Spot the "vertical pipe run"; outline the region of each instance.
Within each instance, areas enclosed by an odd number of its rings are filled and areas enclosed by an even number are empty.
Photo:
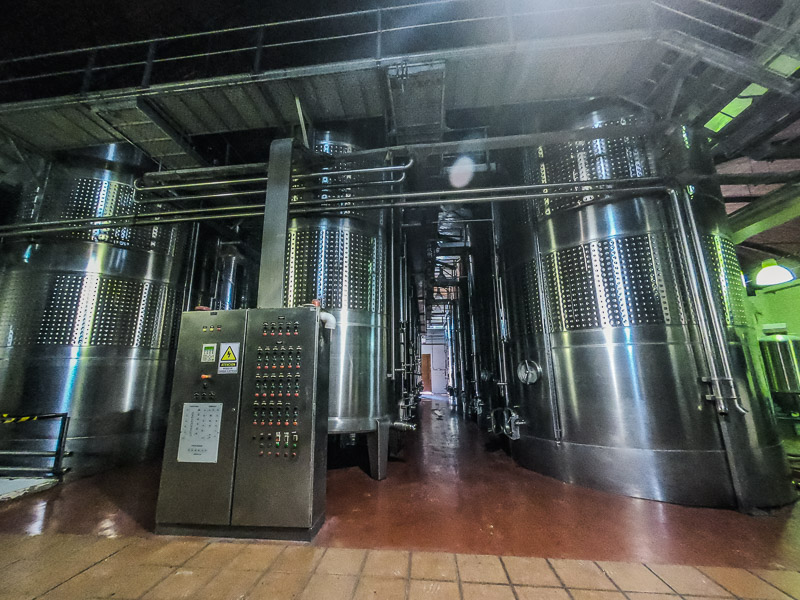
[[[396,295],[396,251],[395,247],[396,243],[396,220],[395,209],[391,209],[389,213],[390,237],[389,243],[390,259],[390,275],[389,279],[390,297],[390,369],[388,376],[392,381],[396,381],[397,355],[397,314],[396,306],[397,302]]]
[[[708,269],[693,212],[687,195],[681,191],[682,203],[676,190],[670,188],[669,193],[679,235],[680,245],[686,267],[687,277],[691,290],[691,297],[694,307],[701,338],[706,367],[709,373],[707,380],[712,390],[710,397],[716,404],[716,412],[732,485],[738,510],[747,510],[740,473],[729,429],[728,420],[729,411],[726,399],[736,400],[736,391],[733,384],[732,372],[726,348],[727,344],[725,334],[714,306],[713,292],[708,274]]]
[[[551,322],[548,316],[549,312],[544,292],[546,278],[544,260],[537,260],[535,266],[539,292],[538,299],[543,337],[543,351],[547,372],[551,382],[556,382],[556,375],[554,365],[552,347],[553,343]],[[548,390],[549,400],[551,411],[554,440],[558,445],[563,437],[563,429],[560,403],[555,385],[549,385]],[[535,256],[542,257],[540,246],[539,232],[537,231],[533,237],[533,244]]]
[[[285,263],[289,202],[290,198],[292,154],[294,141],[290,138],[274,140],[270,146],[266,195],[265,214],[262,233],[262,248],[259,274],[257,308],[283,307],[284,302],[284,279],[282,275]]]
[[[456,328],[458,340],[459,376],[459,399],[463,410],[467,408],[469,400],[469,384],[467,376],[467,363],[466,348],[467,348],[464,322],[463,303],[460,286],[459,288],[459,297],[456,305],[457,309],[456,315]]]
[[[54,474],[62,481],[64,473],[63,468],[63,462],[68,431],[69,421],[69,415],[63,414],[61,418],[55,451],[53,470]]]
[[[192,308],[192,296],[194,292],[194,280],[196,268],[197,254],[199,239],[199,230],[200,224],[198,222],[193,224],[190,236],[189,265],[189,270],[184,291],[184,311],[190,311]]]
[[[507,358],[507,320],[503,285],[502,268],[500,262],[498,224],[496,218],[496,208],[493,202],[491,206],[492,216],[492,228],[493,278],[495,301],[495,308],[496,349],[498,357],[498,364],[500,379],[497,383],[505,407],[510,408],[510,400],[508,387],[509,381]]]
[[[474,258],[472,254],[472,247],[467,256],[467,268],[468,272],[467,283],[467,296],[470,336],[470,345],[472,369],[472,390],[471,407],[475,410],[477,414],[481,413],[483,401],[480,392],[480,371],[481,367],[480,358],[480,341],[478,337],[476,295]],[[470,228],[467,224],[466,230],[470,233]],[[467,237],[470,237],[468,232]]]

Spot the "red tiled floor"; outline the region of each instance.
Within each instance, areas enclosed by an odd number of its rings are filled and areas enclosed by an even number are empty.
[[[768,516],[750,517],[733,511],[690,508],[613,495],[568,485],[520,468],[473,424],[448,415],[440,421],[431,416],[428,403],[424,403],[418,433],[409,435],[403,459],[390,461],[388,479],[374,482],[358,466],[335,468],[328,473],[327,522],[314,543],[324,546],[385,548],[617,561],[800,569],[800,509],[790,506]],[[144,465],[115,471],[68,484],[0,506],[0,533],[43,533],[145,534],[152,530],[159,470],[157,465]]]

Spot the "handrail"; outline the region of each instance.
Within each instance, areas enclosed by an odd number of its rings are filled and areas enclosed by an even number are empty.
[[[60,419],[59,431],[56,441],[56,445],[53,451],[31,450],[0,450],[0,456],[23,458],[27,457],[44,458],[52,458],[54,463],[49,467],[36,467],[0,465],[0,474],[13,475],[47,473],[61,480],[70,469],[63,467],[64,458],[72,456],[72,452],[67,452],[65,448],[66,444],[69,423],[70,419],[68,413],[46,413],[33,415],[15,416],[0,413],[0,426],[11,424],[26,424],[48,420]]]
[[[0,60],[0,68],[7,71],[0,84],[4,86],[37,80],[83,75],[82,81],[66,87],[85,93],[92,90],[92,74],[114,72],[137,67],[143,70],[133,75],[121,74],[122,81],[114,83],[114,87],[149,87],[154,76],[153,67],[160,64],[234,54],[255,53],[253,62],[236,66],[225,65],[217,75],[260,71],[261,56],[264,51],[347,39],[376,37],[375,44],[355,50],[353,58],[364,58],[380,60],[386,37],[397,33],[455,26],[475,25],[474,34],[480,38],[478,45],[496,43],[501,39],[508,43],[515,43],[512,27],[481,29],[482,24],[493,22],[513,22],[516,18],[574,13],[614,8],[620,10],[635,6],[647,10],[650,5],[634,0],[610,0],[580,7],[562,7],[534,10],[515,8],[505,0],[428,0],[419,3],[351,11],[198,32],[62,50]],[[230,46],[223,48],[187,49],[171,54],[163,46],[182,40],[207,40],[212,43],[212,38],[222,40]],[[270,43],[263,41],[266,29],[320,24],[320,31],[307,36],[305,27],[287,31],[289,39]],[[37,73],[37,62],[61,58],[61,69]],[[104,63],[107,53],[122,49],[131,49],[134,55]],[[259,35],[247,41],[230,37],[253,31]],[[336,34],[323,35],[332,21],[338,21]],[[447,7],[448,12],[432,11],[427,15],[424,8]],[[402,15],[393,22],[387,22],[387,15]],[[404,16],[406,10],[410,16],[407,23],[399,20]],[[414,36],[410,35],[406,38],[413,44]]]
[[[0,60],[0,65],[93,52],[136,46],[144,46],[152,44],[211,36],[283,26],[304,24],[329,20],[390,13],[405,10],[414,10],[416,14],[423,8],[432,6],[473,3],[485,8],[488,0],[428,0],[423,2],[329,14],[248,25],[184,34],[180,34],[137,40],[48,52]],[[578,12],[589,9],[629,6],[641,6],[643,3],[632,0],[622,0],[606,2],[589,6],[563,7],[543,10],[506,12],[507,3],[503,0],[492,0],[502,11],[490,17],[481,17],[448,21],[429,22],[397,27],[376,29],[364,33],[390,32],[429,26],[479,20],[506,18],[510,16],[530,16],[568,12]]]

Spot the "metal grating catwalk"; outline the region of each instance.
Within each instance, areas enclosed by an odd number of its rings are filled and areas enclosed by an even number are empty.
[[[751,108],[720,132],[712,132],[721,152],[732,153],[790,123],[797,114],[797,91],[794,76],[779,67],[794,55],[798,27],[792,4],[767,1],[739,9],[702,0],[619,1],[596,4],[573,0],[555,6],[493,0],[441,0],[315,16],[301,22],[283,21],[1,60],[0,129],[33,149],[48,151],[130,140],[169,169],[203,164],[194,143],[197,136],[286,126],[297,122],[296,98],[312,123],[394,117],[398,143],[437,139],[449,112],[557,100],[596,97],[623,98],[660,116],[701,126],[751,83],[767,91],[745,101],[770,108],[779,117],[765,124]]]

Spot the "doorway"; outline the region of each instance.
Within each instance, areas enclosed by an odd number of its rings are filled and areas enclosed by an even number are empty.
[[[423,392],[432,392],[431,364],[431,354],[422,354],[422,372]]]

